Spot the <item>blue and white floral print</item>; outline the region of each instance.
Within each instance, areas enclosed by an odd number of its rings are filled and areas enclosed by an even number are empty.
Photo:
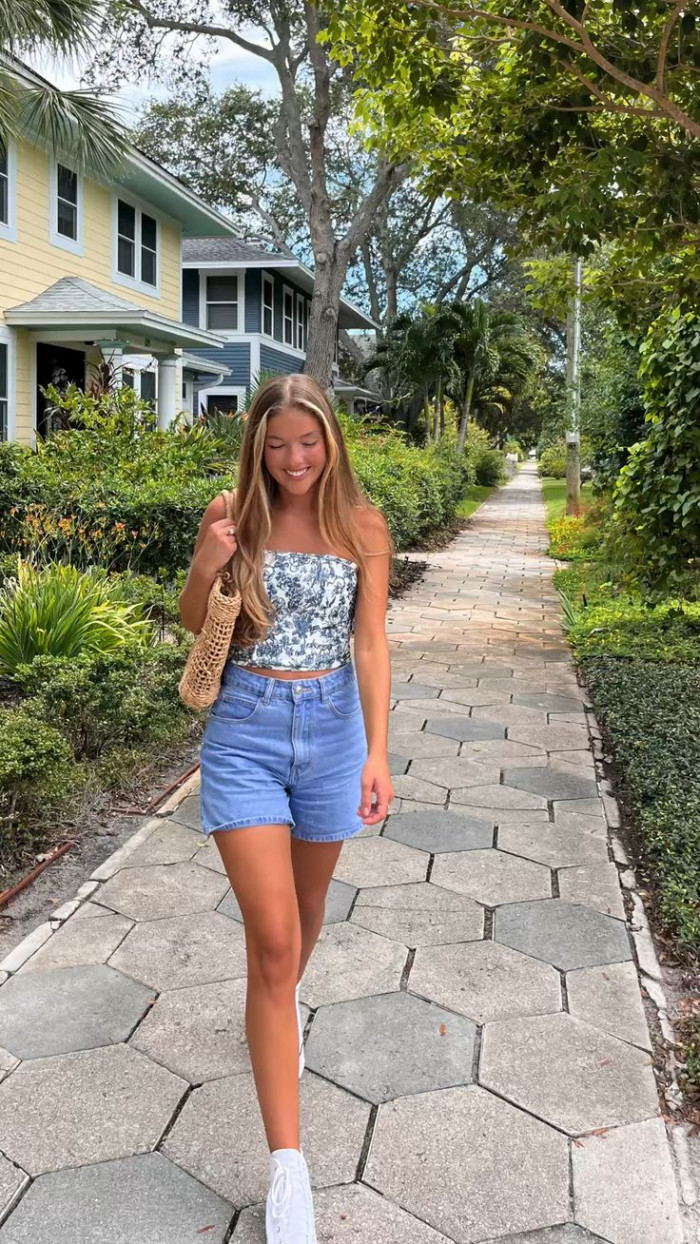
[[[266,551],[263,575],[265,587],[276,615],[266,638],[246,648],[231,646],[229,657],[232,664],[255,666],[259,668],[300,671],[334,669],[350,661],[350,636],[353,625],[357,593],[357,566],[348,559],[328,554]]]

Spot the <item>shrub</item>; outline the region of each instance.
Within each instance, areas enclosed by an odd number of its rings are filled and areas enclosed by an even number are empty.
[[[700,945],[700,668],[637,660],[616,660],[597,657],[584,661],[584,670],[622,771],[625,793],[634,810],[635,820],[659,898],[659,913],[665,925],[673,932],[680,946],[696,954]]]
[[[20,664],[27,664],[40,654],[72,658],[84,652],[105,651],[127,643],[147,644],[151,640],[152,628],[142,616],[140,607],[120,599],[119,587],[106,581],[103,572],[82,573],[72,566],[51,565],[39,570],[18,558],[16,579],[7,578],[0,590],[0,673],[12,675]]]
[[[543,450],[538,463],[538,472],[540,476],[545,476],[562,479],[566,477],[566,443],[560,442]]]
[[[631,447],[628,463],[621,469],[614,495],[616,521],[624,537],[635,578],[649,593],[692,593],[697,587],[700,557],[700,314],[675,309],[654,323],[642,348],[640,375],[643,381],[647,428],[647,438]]]
[[[166,644],[145,648],[125,647],[110,653],[85,655],[69,662],[56,657],[42,656],[16,670],[16,678],[29,697],[26,705],[36,716],[52,722],[69,743],[75,759],[94,758],[115,746],[155,744],[186,735],[194,719],[179,699],[177,686],[186,658],[185,649]]]
[[[479,456],[474,465],[475,473],[475,481],[478,485],[487,486],[495,486],[501,482],[504,477],[504,457],[501,451],[492,448]]]
[[[57,806],[67,799],[76,785],[77,776],[69,744],[58,730],[34,714],[27,705],[12,709],[0,709],[0,857],[7,862],[18,837],[25,836],[27,819]]]

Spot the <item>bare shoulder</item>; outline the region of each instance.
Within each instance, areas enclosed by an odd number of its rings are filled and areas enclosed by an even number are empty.
[[[207,507],[204,513],[203,520],[208,525],[209,523],[223,519],[227,517],[226,504],[223,492],[219,492],[212,500]],[[236,490],[228,490],[231,492],[233,505],[233,512],[235,515],[236,503]]]
[[[387,522],[384,516],[379,509],[372,505],[359,505],[355,511],[355,519],[365,553],[369,555],[376,554],[385,554],[391,551],[392,542]]]

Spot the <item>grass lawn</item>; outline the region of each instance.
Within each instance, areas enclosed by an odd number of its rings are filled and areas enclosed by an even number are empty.
[[[566,480],[547,477],[541,480],[543,495],[547,511],[547,517],[548,521],[559,518],[565,515],[566,505]],[[591,483],[584,483],[581,488],[581,499],[585,501],[591,498]]]
[[[464,497],[460,503],[456,511],[456,516],[460,518],[469,518],[490,496],[494,492],[498,486],[486,486],[474,484],[469,486]]]

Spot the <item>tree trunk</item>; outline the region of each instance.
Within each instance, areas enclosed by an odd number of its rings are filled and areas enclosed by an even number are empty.
[[[474,382],[474,378],[472,374],[469,377],[465,399],[463,407],[459,433],[459,451],[464,452],[466,441],[468,427],[468,423],[471,407]]]
[[[442,401],[442,377],[439,377],[437,381],[434,408],[434,423],[433,438],[436,443],[440,439],[440,416]]]
[[[318,381],[324,389],[332,388],[333,370],[338,321],[339,300],[347,269],[347,261],[333,249],[318,251],[315,256],[315,277],[304,371]]]
[[[397,293],[398,275],[394,266],[387,266],[385,275],[386,277],[386,313],[387,321],[395,317],[398,313],[397,298]]]

